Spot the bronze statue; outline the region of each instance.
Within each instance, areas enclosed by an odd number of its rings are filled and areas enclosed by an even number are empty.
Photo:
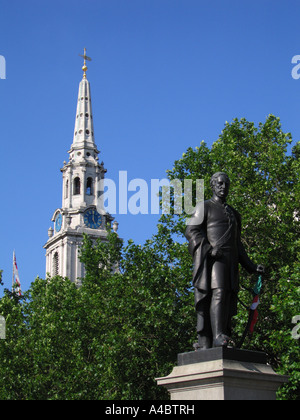
[[[231,319],[237,312],[237,297],[239,289],[239,263],[250,273],[264,273],[264,267],[253,263],[249,258],[241,241],[241,218],[239,213],[225,202],[229,192],[230,181],[226,173],[218,172],[211,177],[211,186],[214,194],[211,199],[197,205],[196,210],[187,227],[185,235],[189,242],[189,251],[193,257],[194,262],[193,283],[195,290],[195,304],[197,315],[197,328],[198,338],[197,349],[206,349],[214,347],[226,347],[229,343],[231,332]]]

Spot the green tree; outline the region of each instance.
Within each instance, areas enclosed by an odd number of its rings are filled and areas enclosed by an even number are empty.
[[[38,278],[32,285],[30,289],[21,299],[15,295],[6,290],[4,297],[0,300],[0,313],[6,318],[6,340],[0,341],[0,356],[2,362],[0,368],[0,399],[55,399],[61,396],[71,397],[75,391],[72,387],[72,383],[76,386],[73,376],[73,364],[76,363],[78,338],[78,312],[76,295],[77,291],[75,287],[70,281],[57,277],[52,279],[43,280]]]
[[[107,242],[92,243],[88,237],[84,238],[81,256],[86,268],[86,275],[79,289],[68,280],[60,277],[45,280],[37,278],[21,299],[7,290],[0,302],[0,313],[7,319],[7,339],[0,342],[0,399],[36,400],[55,399],[154,399],[167,398],[166,390],[156,387],[155,378],[169,373],[177,358],[177,353],[192,340],[190,327],[194,315],[189,278],[184,273],[180,256],[181,248],[177,249],[167,229],[161,226],[155,238],[141,247],[131,242],[124,248],[115,233],[109,234]],[[189,271],[192,262],[186,261],[188,267]]]
[[[194,317],[189,277],[185,275],[180,256],[181,250],[173,241],[168,230],[161,226],[157,235],[143,246],[134,244],[131,240],[122,250],[115,234],[111,234],[109,242],[93,245],[88,237],[85,237],[81,258],[87,269],[82,289],[89,285],[96,284],[98,288],[93,296],[97,299],[96,307],[100,313],[103,334],[101,350],[104,354],[103,364],[104,398],[137,399],[152,399],[167,398],[167,393],[156,385],[155,378],[169,373],[174,365],[178,353],[186,346],[191,346],[191,332],[192,318]],[[116,260],[112,260],[111,256],[115,249]],[[191,261],[187,262],[190,270]],[[98,277],[94,276],[98,269]]]

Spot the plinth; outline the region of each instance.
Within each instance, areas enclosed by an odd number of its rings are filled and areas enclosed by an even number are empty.
[[[275,373],[271,366],[267,364],[267,357],[265,353],[229,348],[212,348],[214,349],[203,350],[179,354],[178,357],[178,364],[169,376],[156,379],[159,386],[163,386],[167,388],[170,394],[171,400],[276,400],[276,393],[280,386],[288,381],[288,377],[279,375]]]

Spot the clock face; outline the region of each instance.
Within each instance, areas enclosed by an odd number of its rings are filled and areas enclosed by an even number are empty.
[[[61,230],[62,226],[62,217],[61,213],[59,213],[56,218],[55,221],[55,231],[58,232]]]
[[[97,229],[101,226],[102,222],[102,217],[96,210],[92,209],[89,210],[88,209],[84,215],[84,222],[86,226],[93,229]]]

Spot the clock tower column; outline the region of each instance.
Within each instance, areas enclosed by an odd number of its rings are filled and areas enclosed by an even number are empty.
[[[80,280],[84,275],[84,268],[79,259],[79,250],[82,244],[83,232],[95,240],[99,238],[105,242],[107,235],[107,225],[111,224],[113,218],[102,209],[97,208],[98,199],[103,192],[100,188],[106,172],[103,162],[99,163],[99,151],[95,143],[90,86],[86,76],[86,60],[92,61],[84,52],[83,78],[80,83],[77,104],[73,142],[69,151],[69,161],[64,163],[61,170],[63,179],[62,198],[62,207],[56,210],[53,215],[52,220],[54,227],[48,230],[49,239],[44,246],[46,250],[46,273],[51,276],[60,275],[80,284]]]

